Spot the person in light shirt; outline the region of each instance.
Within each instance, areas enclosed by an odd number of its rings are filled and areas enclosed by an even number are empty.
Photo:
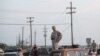
[[[23,56],[23,53],[22,48],[18,48],[17,56]]]
[[[52,44],[52,48],[53,50],[58,49],[58,44],[62,37],[62,34],[58,31],[57,31],[55,26],[52,26],[53,33],[52,31],[51,36]]]

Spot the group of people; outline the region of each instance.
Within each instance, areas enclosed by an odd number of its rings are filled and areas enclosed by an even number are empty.
[[[58,31],[57,31],[55,26],[52,26],[53,33],[52,31],[51,36],[52,46],[52,50],[58,49],[58,44],[62,37],[62,34]],[[33,47],[31,52],[32,56],[38,56],[38,49],[36,45],[36,43]],[[18,51],[17,56],[23,56],[23,53],[21,48],[19,48]]]
[[[55,26],[54,26],[52,26],[53,33],[52,31],[51,36],[52,46],[52,50],[57,50],[58,48],[58,44],[62,38],[62,35],[60,31],[59,33],[58,29],[57,31]],[[36,45],[36,43],[33,47],[31,52],[33,56],[38,56],[38,49]],[[93,43],[91,45],[90,49],[93,54],[95,54],[96,50],[96,44],[94,40],[93,39]],[[21,53],[22,49],[19,49],[18,52],[18,56],[23,56],[22,51]]]
[[[36,45],[34,45],[31,51],[30,55],[33,56],[38,56],[38,50]],[[24,56],[23,53],[23,52],[22,48],[18,48],[17,51],[17,56]],[[28,54],[28,56],[29,56],[29,55]]]
[[[51,36],[52,46],[52,50],[58,49],[58,44],[62,37],[62,34],[58,31],[57,31],[55,26],[52,26],[53,33],[52,31]],[[38,49],[36,45],[35,44],[32,50],[33,56],[38,56]]]
[[[58,49],[58,44],[62,37],[62,34],[58,31],[57,31],[55,26],[52,26],[53,33],[52,31],[51,36],[52,44],[52,48],[53,50]],[[95,41],[94,39],[93,42],[92,42],[90,47],[90,51],[92,55],[92,56],[96,56],[97,52],[97,47],[96,49],[97,45]]]

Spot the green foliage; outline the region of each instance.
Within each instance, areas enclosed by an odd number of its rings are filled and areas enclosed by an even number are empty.
[[[3,48],[7,47],[7,45],[3,43],[0,43],[0,48],[5,49]]]

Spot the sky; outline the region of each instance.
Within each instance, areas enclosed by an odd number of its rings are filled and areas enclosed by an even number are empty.
[[[86,38],[92,38],[92,40],[95,40],[97,44],[100,44],[99,38],[100,34],[100,25],[99,27],[100,21],[99,23],[100,19],[99,20],[100,16],[100,0],[0,0],[0,23],[13,24],[30,24],[26,22],[30,20],[26,18],[29,17],[34,17],[33,21],[35,21],[31,24],[53,24],[56,26],[57,30],[61,32],[63,36],[61,41],[60,41],[59,45],[69,45],[71,44],[71,40],[70,27],[71,29],[70,22],[71,24],[70,18],[70,14],[65,14],[71,10],[67,9],[66,8],[70,6],[70,2],[74,3],[73,4],[73,7],[77,7],[73,11],[77,12],[73,14],[73,27],[74,39],[74,43],[76,44],[85,45],[86,43]],[[4,25],[0,24],[0,42],[5,43],[7,43],[9,45],[15,45],[18,40],[19,34],[22,34],[22,27],[24,27],[24,40],[30,41],[29,40],[30,30],[29,25]],[[33,38],[33,45],[34,43],[34,31],[38,32],[37,33],[36,37],[37,41],[36,40],[37,45],[44,45],[44,36],[43,38],[44,30],[44,25],[34,25],[32,26]],[[47,25],[47,45],[51,45],[51,41],[50,36],[52,31],[51,26],[53,25]],[[65,24],[66,22],[66,25],[56,25],[57,24]]]

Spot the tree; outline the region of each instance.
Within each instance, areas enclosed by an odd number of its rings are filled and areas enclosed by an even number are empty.
[[[7,48],[7,44],[3,43],[0,43],[0,48],[5,49],[6,46]]]

